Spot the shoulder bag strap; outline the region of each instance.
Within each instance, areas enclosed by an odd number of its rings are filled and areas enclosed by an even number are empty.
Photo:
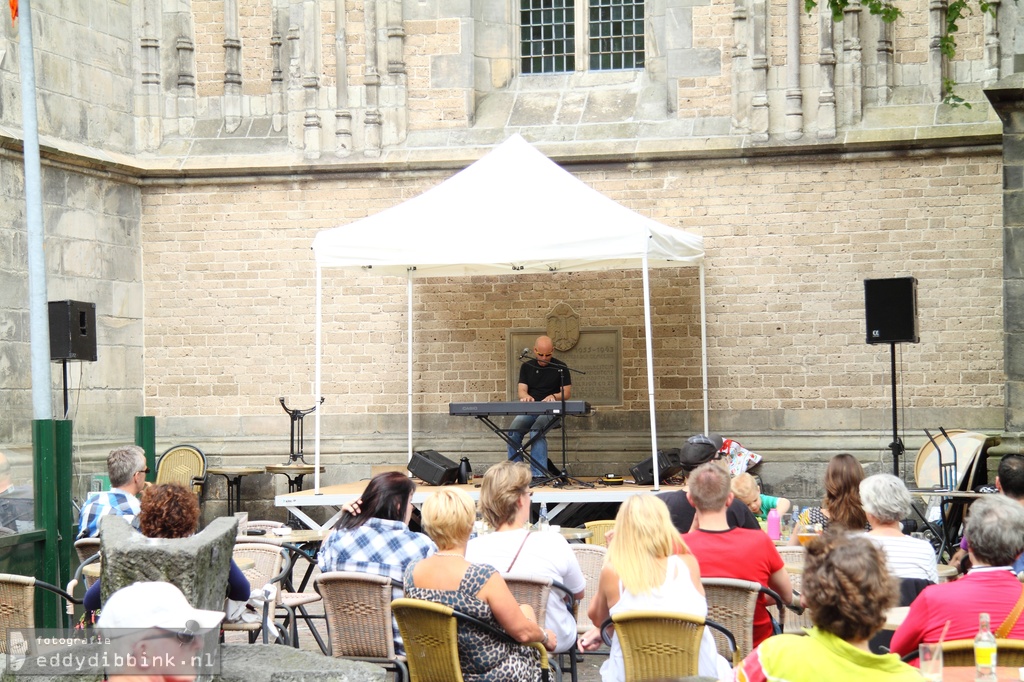
[[[533,531],[528,530],[521,544],[515,554],[508,568],[504,573],[509,573],[514,565],[520,554],[522,549],[530,535]],[[1024,596],[1021,597],[1024,598]]]
[[[1024,585],[1022,585],[1021,594],[1013,608],[994,634],[997,639],[1003,639],[1007,637],[1012,629],[1015,625],[1024,609]]]

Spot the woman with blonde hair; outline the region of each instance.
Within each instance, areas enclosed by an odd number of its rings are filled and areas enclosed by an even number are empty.
[[[468,543],[466,558],[470,562],[488,564],[500,572],[546,578],[562,583],[578,600],[584,598],[586,582],[575,555],[563,536],[556,532],[534,532],[526,527],[530,513],[530,485],[532,478],[530,467],[522,462],[503,461],[490,467],[484,475],[480,493],[480,508],[484,519],[495,532],[477,536]],[[551,589],[547,603],[545,625],[558,635],[557,653],[567,652],[576,640],[577,626],[575,617],[565,604],[561,590]]]
[[[616,517],[615,533],[609,546],[606,561],[600,576],[598,588],[587,614],[593,623],[600,624],[613,614],[637,610],[671,611],[703,618],[707,618],[707,605],[700,579],[699,566],[672,523],[666,504],[654,495],[637,494],[627,499],[621,506]],[[729,663],[717,654],[713,637],[709,629],[705,628],[699,654],[699,675],[723,679],[731,675]],[[623,682],[625,676],[623,656],[617,636],[613,636],[609,658],[601,665],[602,682]],[[582,650],[595,650],[602,644],[599,626],[580,636],[579,645]]]
[[[867,518],[861,502],[859,486],[865,477],[863,467],[852,454],[840,453],[831,458],[827,466],[824,479],[825,493],[820,507],[807,508],[800,516],[795,531],[791,534],[790,545],[799,544],[799,534],[809,527],[820,526],[823,533],[831,527],[853,531],[862,531],[867,529]]]
[[[529,606],[520,607],[502,578],[492,566],[470,563],[465,558],[466,547],[475,519],[474,502],[464,490],[444,487],[430,496],[423,505],[421,516],[424,528],[437,545],[439,551],[405,569],[405,596],[444,604],[502,629],[519,643],[541,642],[552,652],[557,644],[556,634],[538,625]],[[484,682],[506,680],[539,680],[541,673],[537,651],[528,647],[511,644],[467,623],[458,625],[458,649],[463,678],[469,682]]]

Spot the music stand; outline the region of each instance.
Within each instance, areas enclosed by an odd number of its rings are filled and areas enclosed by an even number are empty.
[[[291,421],[290,444],[290,452],[289,459],[284,465],[295,464],[298,460],[307,465],[304,459],[303,446],[304,439],[303,430],[303,418],[316,410],[318,406],[324,402],[324,397],[321,397],[319,402],[310,408],[304,409],[294,409],[287,407],[285,397],[279,397],[279,402],[284,410],[290,417]]]

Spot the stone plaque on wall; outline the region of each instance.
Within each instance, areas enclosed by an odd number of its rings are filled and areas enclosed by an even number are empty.
[[[621,329],[614,327],[582,328],[579,332],[579,341],[568,351],[555,351],[554,355],[571,368],[585,373],[573,373],[571,399],[585,401],[595,406],[622,405],[623,383],[622,378]],[[517,329],[509,331],[507,346],[507,400],[517,400],[517,387],[520,364],[519,356],[524,348],[532,350],[537,337],[546,334],[544,329]]]

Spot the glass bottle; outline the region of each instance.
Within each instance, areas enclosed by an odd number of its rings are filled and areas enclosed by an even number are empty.
[[[548,531],[550,525],[548,517],[548,511],[546,502],[541,502],[537,524],[537,529],[541,531]]]
[[[990,629],[990,617],[988,613],[981,613],[979,617],[979,630],[974,639],[974,651],[976,667],[975,682],[996,682],[997,653],[996,640]]]

